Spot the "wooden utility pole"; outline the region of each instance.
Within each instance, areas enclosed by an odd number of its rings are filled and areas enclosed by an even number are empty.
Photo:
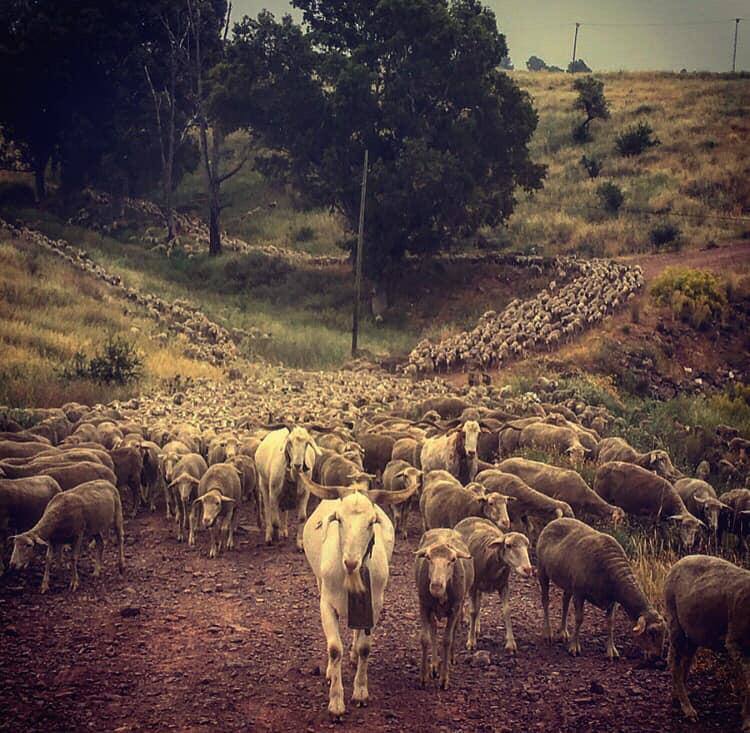
[[[357,349],[360,309],[363,245],[364,216],[367,178],[368,164],[368,152],[366,148],[364,156],[364,160],[361,189],[361,194],[359,218],[356,261],[355,292],[352,335],[352,347],[351,352],[353,357],[356,356]]]
[[[733,47],[732,72],[735,73],[736,69],[736,58],[738,35],[738,28],[741,18],[736,18],[735,21],[734,46]]]
[[[578,32],[580,26],[580,22],[575,22],[575,29],[573,49],[571,71],[571,73],[575,73],[575,69],[576,53]]]

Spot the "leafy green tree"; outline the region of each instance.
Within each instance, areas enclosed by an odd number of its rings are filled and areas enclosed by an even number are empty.
[[[359,207],[361,169],[365,148],[370,158],[365,234],[366,270],[377,278],[387,266],[407,253],[430,253],[445,247],[456,237],[470,235],[483,225],[500,225],[513,211],[516,187],[532,190],[541,186],[545,168],[532,162],[527,148],[538,119],[529,99],[498,66],[508,52],[504,36],[498,32],[494,14],[476,0],[390,0],[386,2],[371,0],[293,0],[303,14],[304,29],[285,18],[279,22],[266,12],[255,19],[245,18],[235,31],[235,40],[220,73],[224,87],[220,102],[226,117],[260,134],[274,152],[264,163],[286,173],[311,199],[342,212],[354,231]]]
[[[570,73],[590,73],[592,70],[586,63],[583,59],[580,58],[575,60],[575,62],[570,61],[566,69]]]
[[[604,85],[602,81],[592,76],[586,76],[575,79],[573,86],[578,95],[574,103],[574,108],[583,111],[586,116],[584,121],[573,128],[573,137],[576,142],[586,142],[591,139],[589,124],[596,119],[607,120],[610,116],[609,105],[604,95]]]

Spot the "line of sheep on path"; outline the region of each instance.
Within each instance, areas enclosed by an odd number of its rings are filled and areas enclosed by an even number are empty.
[[[450,371],[459,367],[499,368],[536,351],[553,350],[604,319],[629,302],[643,286],[644,281],[641,266],[629,266],[606,260],[580,260],[566,255],[542,261],[554,274],[554,278],[544,290],[527,300],[514,299],[499,313],[493,310],[484,313],[474,328],[434,343],[426,339],[419,342],[409,355],[406,373],[412,375]]]
[[[23,569],[32,562],[37,546],[47,549],[42,592],[49,588],[51,570],[64,545],[72,545],[72,591],[79,586],[78,559],[88,540],[95,540],[95,576],[100,573],[104,543],[112,529],[117,537],[118,565],[123,572],[123,500],[134,518],[142,505],[154,511],[161,494],[177,539],[193,545],[200,529],[210,532],[210,558],[232,550],[243,504],[249,504],[269,545],[294,534],[316,578],[328,659],[329,711],[336,718],[344,713],[341,625],[354,627],[350,657],[357,666],[352,701],[359,706],[368,703],[367,671],[374,629],[382,611],[397,528],[406,537],[410,512],[418,510],[424,531],[416,553],[414,571],[421,622],[421,682],[437,676],[443,689],[449,687],[456,632],[468,606],[468,649],[476,649],[483,593],[499,593],[509,655],[517,652],[511,617],[511,575],[538,576],[544,613],[543,639],[553,641],[548,611],[550,582],[563,589],[562,619],[558,633],[573,655],[579,654],[584,605],[587,601],[608,614],[607,657],[617,658],[613,621],[618,604],[631,619],[633,635],[649,656],[659,656],[668,632],[675,693],[686,716],[695,717],[683,684],[696,647],[724,648],[750,678],[750,571],[709,555],[688,555],[673,566],[665,585],[666,623],[639,586],[625,552],[616,539],[586,522],[617,524],[643,515],[657,525],[676,525],[680,549],[687,554],[711,533],[737,534],[747,544],[750,509],[750,489],[739,489],[717,498],[707,482],[682,476],[662,450],[641,455],[619,437],[604,438],[567,407],[507,401],[492,408],[438,396],[401,412],[371,412],[349,428],[343,424],[250,424],[246,418],[223,432],[162,420],[143,425],[136,410],[92,409],[72,403],[28,431],[6,421],[0,444],[0,542],[12,537],[11,568]],[[511,455],[517,449],[542,447],[549,452],[598,463],[592,488],[577,471]],[[438,651],[437,622],[446,619],[441,655]],[[750,731],[750,709],[745,696],[742,730]],[[566,624],[570,601],[575,609],[572,634]],[[289,511],[296,513],[297,531],[289,527]],[[320,500],[308,518],[310,495]],[[590,409],[588,423],[604,416]]]
[[[62,239],[54,239],[26,225],[18,227],[0,218],[0,229],[6,229],[13,238],[23,238],[62,258],[74,267],[93,276],[102,282],[112,287],[115,293],[143,309],[146,315],[156,321],[165,330],[157,337],[165,342],[168,332],[185,337],[189,343],[185,345],[184,351],[187,356],[205,361],[215,365],[232,363],[239,355],[237,346],[245,339],[265,339],[270,337],[259,329],[227,329],[208,318],[206,314],[185,300],[168,301],[156,295],[125,285],[121,277],[111,273],[102,266],[94,262],[86,251]]]

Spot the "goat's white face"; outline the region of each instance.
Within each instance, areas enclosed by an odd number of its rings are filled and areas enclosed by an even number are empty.
[[[480,426],[476,421],[470,420],[463,424],[462,430],[464,434],[464,449],[467,456],[472,457],[476,455],[478,439],[480,432]]]
[[[286,442],[286,453],[289,467],[294,474],[304,470],[311,470],[312,466],[306,464],[306,459],[307,447],[313,443],[312,439],[307,430],[301,427],[296,427],[290,432]]]
[[[378,521],[378,516],[374,505],[369,498],[358,492],[353,492],[342,499],[335,518],[339,521],[340,542],[342,562],[348,581],[355,577],[359,581],[359,570],[373,534],[375,525]]]

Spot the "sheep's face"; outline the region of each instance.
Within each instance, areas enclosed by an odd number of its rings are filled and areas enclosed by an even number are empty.
[[[167,482],[171,482],[173,479],[175,467],[178,462],[180,457],[175,453],[170,453],[172,452],[163,455],[162,459],[164,476]]]
[[[227,458],[233,457],[237,455],[239,446],[239,441],[235,438],[231,437],[226,440],[225,445],[225,453]]]
[[[469,420],[463,425],[462,430],[464,437],[464,449],[467,456],[471,458],[477,454],[477,447],[480,430],[479,424],[473,420]]]
[[[202,522],[204,527],[208,528],[213,526],[221,514],[223,509],[229,504],[235,503],[230,499],[221,495],[218,491],[210,491],[202,497],[201,501],[202,507]]]
[[[651,452],[649,463],[650,469],[660,476],[669,480],[674,479],[677,475],[677,473],[668,454],[662,450],[655,450]]]
[[[34,556],[34,552],[36,543],[33,537],[28,535],[19,535],[14,538],[12,555],[10,562],[10,567],[14,569],[21,570],[26,569]]]
[[[648,659],[657,659],[661,657],[665,642],[666,630],[666,625],[663,618],[659,614],[654,611],[648,611],[640,616],[637,621],[633,631],[637,638],[638,643],[644,651]]]
[[[529,577],[533,575],[533,569],[529,557],[529,541],[527,537],[520,533],[516,532],[509,532],[502,538],[503,544],[503,560],[514,571],[518,574]]]
[[[701,504],[703,515],[706,520],[708,527],[712,533],[718,532],[720,514],[725,505],[717,499],[708,496],[702,504]]]
[[[583,463],[585,459],[587,451],[582,445],[573,445],[566,450],[566,454],[572,463],[578,465]]]
[[[566,502],[559,501],[555,511],[557,518],[567,517],[570,518],[574,518],[575,515],[570,505]]]
[[[460,552],[446,544],[441,544],[419,549],[416,554],[418,558],[424,558],[428,564],[429,592],[432,597],[441,602],[446,600],[447,588],[453,577],[456,562],[459,558],[470,559],[471,555],[465,552]]]
[[[496,493],[480,496],[483,515],[502,529],[506,530],[510,528],[510,520],[508,512],[508,497]]]
[[[677,522],[681,546],[686,550],[690,550],[695,544],[699,536],[701,531],[706,526],[699,520],[693,516],[677,515],[669,518],[671,520]]]
[[[178,495],[184,506],[189,506],[196,487],[197,486],[196,482],[186,477],[185,477],[178,480],[178,482],[176,486]]]

